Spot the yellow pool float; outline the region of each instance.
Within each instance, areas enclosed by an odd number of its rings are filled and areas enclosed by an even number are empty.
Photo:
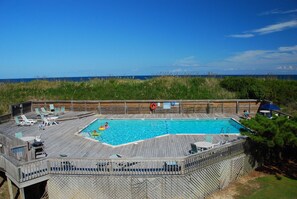
[[[105,127],[99,127],[100,132],[101,131],[105,130]]]

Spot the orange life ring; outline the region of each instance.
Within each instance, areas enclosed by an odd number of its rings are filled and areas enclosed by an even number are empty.
[[[150,105],[150,109],[153,110],[155,110],[157,108],[157,104],[155,103],[151,103]]]

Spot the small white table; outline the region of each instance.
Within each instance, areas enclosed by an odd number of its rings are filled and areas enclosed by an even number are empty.
[[[28,137],[21,137],[20,139],[26,142],[26,141],[29,142],[33,142],[34,141],[36,137],[30,136],[26,136]]]
[[[271,115],[271,111],[267,110],[262,110],[258,111],[261,112],[259,113],[265,116],[270,117]]]
[[[209,142],[204,141],[201,141],[193,143],[196,145],[197,149],[197,150],[202,151],[210,149],[214,147],[215,145]]]

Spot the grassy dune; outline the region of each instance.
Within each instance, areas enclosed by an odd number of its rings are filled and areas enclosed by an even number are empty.
[[[281,80],[270,78],[234,77],[227,77],[223,79],[215,78],[182,77],[165,76],[146,80],[120,79],[95,79],[88,81],[81,82],[59,81],[43,81],[39,80],[26,83],[5,83],[0,84],[0,115],[8,113],[10,104],[22,102],[30,100],[69,100],[73,99],[78,100],[132,100],[169,99],[232,99],[236,98],[241,99],[245,99],[249,98],[256,99],[265,99],[270,100],[282,106],[284,112],[293,113],[297,111],[297,81]]]
[[[83,82],[53,81],[34,81],[27,83],[14,83],[0,84],[0,114],[7,113],[10,104],[22,102],[30,100],[69,100],[73,99],[78,100],[132,100],[161,99],[228,99],[236,97],[235,93],[228,91],[220,86],[220,80],[213,78],[193,78],[163,77],[146,80],[118,79],[96,79]]]

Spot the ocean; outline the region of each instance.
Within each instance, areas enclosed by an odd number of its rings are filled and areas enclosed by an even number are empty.
[[[86,81],[94,79],[111,79],[115,78],[122,79],[130,79],[145,80],[157,77],[161,77],[163,75],[138,75],[134,76],[97,76],[77,77],[52,77],[32,78],[25,78],[5,79],[0,79],[0,83],[13,83],[24,82],[28,82],[36,80],[58,81],[73,81],[77,82]],[[234,77],[245,77],[264,78],[268,78],[266,77],[284,80],[297,80],[297,75],[167,75],[165,76],[184,77],[211,77],[215,78]]]

